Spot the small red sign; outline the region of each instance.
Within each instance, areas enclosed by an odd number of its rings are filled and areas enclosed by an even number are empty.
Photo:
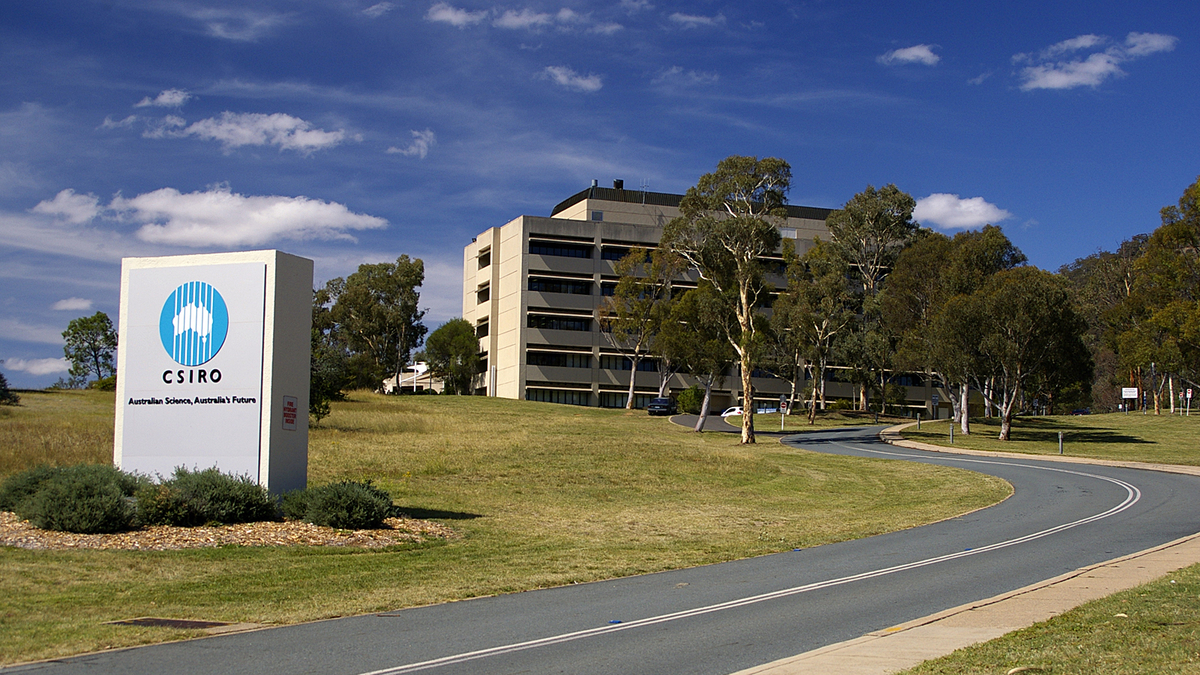
[[[298,398],[290,396],[283,396],[282,423],[283,430],[297,430],[298,408]]]

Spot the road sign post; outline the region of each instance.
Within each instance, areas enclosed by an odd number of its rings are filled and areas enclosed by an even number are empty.
[[[1138,396],[1138,387],[1122,387],[1122,401],[1137,400]],[[1127,415],[1131,406],[1129,403],[1125,403],[1125,411]]]

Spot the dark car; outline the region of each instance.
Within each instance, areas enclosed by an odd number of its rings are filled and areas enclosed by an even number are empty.
[[[651,400],[647,407],[648,415],[670,415],[676,413],[676,404],[674,400],[668,397],[656,397]]]

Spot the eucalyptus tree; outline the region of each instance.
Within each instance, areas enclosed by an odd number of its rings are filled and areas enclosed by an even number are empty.
[[[473,391],[472,383],[480,365],[479,342],[475,330],[471,323],[461,318],[454,318],[444,324],[430,334],[426,341],[424,352],[430,371],[434,376],[442,379],[447,390],[459,395],[471,395]]]
[[[786,196],[791,180],[791,169],[787,162],[777,158],[731,156],[721,160],[714,172],[703,175],[681,200],[681,215],[667,224],[663,236],[663,244],[684,258],[729,306],[736,321],[726,332],[726,338],[739,357],[743,398],[741,443],[754,443],[752,376],[761,348],[764,327],[762,318],[756,311],[771,290],[765,279],[761,257],[774,252],[780,244],[779,226],[787,222]]]
[[[640,362],[650,354],[653,341],[668,313],[671,301],[673,280],[683,271],[683,260],[665,248],[652,249],[636,247],[613,264],[619,279],[612,295],[605,298],[599,312],[599,318],[603,333],[612,345],[623,353],[631,361],[631,372],[625,409],[633,409],[636,379]]]
[[[62,335],[65,342],[64,355],[71,364],[69,374],[73,377],[85,382],[92,375],[101,381],[116,375],[115,354],[118,344],[118,334],[110,318],[103,312],[96,312],[93,316],[72,319]]]
[[[382,377],[389,375],[398,379],[402,371],[409,363],[411,354],[423,341],[428,329],[421,321],[426,311],[419,309],[419,289],[424,279],[424,265],[421,259],[411,259],[406,255],[400,255],[394,263],[363,264],[345,279],[338,278],[326,283],[327,300],[332,303],[329,319],[336,324],[338,333],[352,352],[364,356],[357,362],[369,364],[371,386],[378,388]]]
[[[704,394],[701,409],[694,431],[702,432],[706,423],[713,387],[723,382],[725,375],[737,357],[726,336],[732,321],[728,315],[729,305],[718,296],[709,283],[701,282],[698,288],[687,291],[675,303],[656,340],[659,349],[670,351],[676,363],[695,378],[703,386]]]

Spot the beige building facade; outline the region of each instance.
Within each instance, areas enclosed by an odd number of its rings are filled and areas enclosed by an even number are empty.
[[[618,281],[613,265],[633,247],[657,247],[665,225],[679,214],[680,195],[624,189],[618,180],[611,189],[594,185],[564,200],[552,210],[550,217],[523,216],[478,234],[464,250],[463,317],[475,326],[485,367],[476,380],[476,393],[490,396],[603,407],[624,407],[631,375],[635,377],[635,407],[642,407],[659,392],[660,378],[655,359],[647,359],[637,373],[630,371],[630,362],[600,329],[599,310]],[[812,247],[816,237],[829,238],[825,223],[829,209],[789,205],[789,218],[780,227],[782,238],[794,240],[796,250],[802,253]],[[756,400],[761,407],[774,408],[790,388],[789,383],[769,376],[753,378]],[[713,410],[740,404],[740,379],[732,372],[714,393]],[[675,395],[695,383],[689,375],[673,374],[667,384]],[[851,398],[851,386],[830,381],[826,388],[828,396]],[[697,279],[694,272],[678,280],[677,287],[694,287]],[[779,289],[786,283],[781,275],[770,279]]]

